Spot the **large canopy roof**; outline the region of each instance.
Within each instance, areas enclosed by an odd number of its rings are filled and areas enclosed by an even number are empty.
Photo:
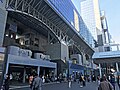
[[[61,16],[57,11],[57,10],[50,5],[47,0],[24,0],[17,2],[16,2],[17,0],[10,0],[10,2],[8,2],[8,5],[7,10],[10,11],[19,12],[24,13],[22,14],[20,14],[24,17],[27,17],[24,15],[23,14],[26,13],[26,15],[30,15],[32,17],[38,18],[36,19],[33,18],[33,19],[29,17],[29,21],[30,20],[34,22],[36,22],[40,21],[41,19],[41,15],[42,17],[43,23],[44,23],[46,22],[46,24],[49,20],[50,24],[55,24],[52,26],[59,28],[59,31],[63,31],[61,32],[66,35],[63,36],[67,35],[68,37],[69,38],[73,40],[75,45],[83,52],[84,52],[89,55],[91,55],[95,52],[94,51],[89,44],[87,44],[83,37],[80,36],[72,25],[69,25],[71,24],[67,22],[64,17]],[[27,22],[28,19],[24,18],[23,20]],[[12,13],[13,16],[16,13]],[[47,22],[46,21],[45,21],[43,20],[47,20]],[[16,3],[15,5],[15,1]],[[17,18],[19,18],[18,16]],[[40,20],[38,20],[39,18]],[[36,21],[37,19],[38,21]]]
[[[93,57],[93,59],[96,64],[101,63],[109,63],[120,62],[120,51],[110,51],[108,52],[98,52],[94,53],[92,59]]]

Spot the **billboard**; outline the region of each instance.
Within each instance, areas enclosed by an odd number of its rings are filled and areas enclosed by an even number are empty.
[[[77,13],[74,9],[74,23],[75,29],[79,32],[80,31],[79,28],[79,18]]]

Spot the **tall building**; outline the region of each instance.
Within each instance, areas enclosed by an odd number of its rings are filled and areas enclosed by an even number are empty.
[[[95,40],[98,41],[98,37],[100,37],[97,35],[100,35],[102,30],[100,16],[99,5],[98,0],[82,0],[81,3],[81,9],[80,7],[81,11],[81,15],[83,19],[83,20],[87,26]]]
[[[105,12],[106,11],[101,11],[101,21],[102,27],[104,38],[104,43],[107,44],[111,42],[110,39],[110,34],[108,30],[108,26],[106,17]]]

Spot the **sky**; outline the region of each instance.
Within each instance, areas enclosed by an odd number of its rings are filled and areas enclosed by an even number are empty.
[[[106,15],[108,25],[108,29],[110,33],[111,34],[113,39],[115,42],[120,44],[120,0],[99,0],[100,10],[104,10]],[[80,5],[79,1],[81,0],[72,0],[78,10],[79,12],[80,10]]]

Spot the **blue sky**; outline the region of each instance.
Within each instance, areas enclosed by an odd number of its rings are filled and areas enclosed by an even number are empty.
[[[115,42],[120,44],[120,0],[99,0],[100,5],[100,9],[105,11],[105,12],[107,19],[108,23],[108,27],[109,31],[112,36],[112,37]],[[76,6],[76,7],[78,10],[79,12],[80,10],[80,5],[79,1],[81,0],[72,0]]]

